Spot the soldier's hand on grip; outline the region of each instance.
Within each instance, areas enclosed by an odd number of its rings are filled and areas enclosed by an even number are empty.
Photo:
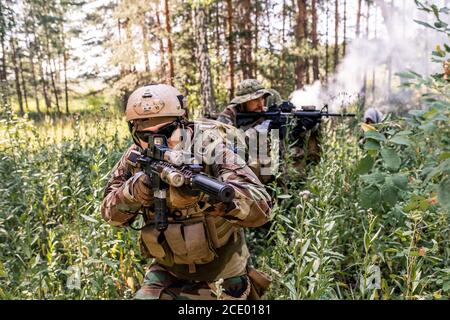
[[[143,172],[138,172],[134,175],[133,180],[132,189],[133,197],[138,201],[144,205],[150,204],[151,200],[153,199],[151,177],[145,173]]]

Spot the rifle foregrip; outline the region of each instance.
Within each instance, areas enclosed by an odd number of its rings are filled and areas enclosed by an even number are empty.
[[[155,195],[154,199],[155,215],[155,225],[157,230],[160,231],[164,231],[167,229],[168,225],[168,210],[166,202],[165,191],[164,192],[164,197],[159,197]]]
[[[231,186],[214,179],[208,177],[208,176],[201,174],[196,174],[192,179],[192,188],[200,190],[213,197],[221,202],[228,203],[234,199],[235,193],[234,189]]]

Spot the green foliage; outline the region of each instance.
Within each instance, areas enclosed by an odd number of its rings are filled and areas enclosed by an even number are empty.
[[[58,121],[48,118],[36,123],[14,117],[3,118],[0,124],[2,133],[0,147],[0,190],[3,195],[0,202],[0,298],[7,299],[27,298],[56,299],[118,298],[131,296],[134,284],[142,280],[142,268],[134,266],[140,258],[136,243],[136,233],[126,230],[114,229],[105,224],[100,217],[99,209],[108,173],[128,143],[124,138],[127,133],[123,118],[95,116],[91,115],[81,118],[76,116]]]

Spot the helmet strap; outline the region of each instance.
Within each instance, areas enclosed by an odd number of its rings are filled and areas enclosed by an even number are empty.
[[[136,145],[140,148],[143,149],[141,145],[140,144],[139,139],[137,139],[135,135],[136,127],[133,122],[134,121],[129,121],[128,124],[129,129],[133,140]]]

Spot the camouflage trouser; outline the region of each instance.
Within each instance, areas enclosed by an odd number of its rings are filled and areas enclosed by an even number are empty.
[[[218,282],[211,282],[213,283],[195,281],[183,280],[179,279],[169,272],[162,266],[158,264],[153,264],[146,273],[142,287],[136,292],[135,299],[144,300],[144,299],[153,300],[159,299],[162,300],[206,300],[229,299],[235,299],[246,300],[250,292],[250,284],[248,276],[246,275],[226,279],[217,287]]]

